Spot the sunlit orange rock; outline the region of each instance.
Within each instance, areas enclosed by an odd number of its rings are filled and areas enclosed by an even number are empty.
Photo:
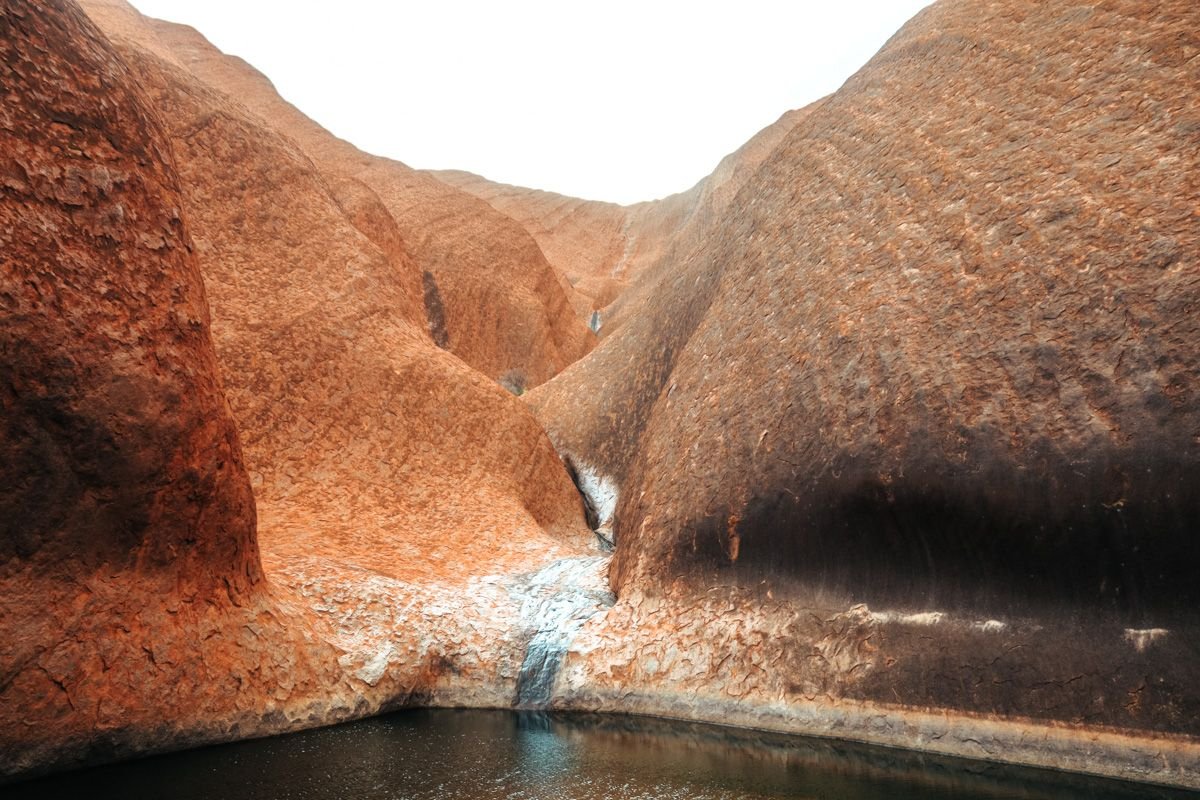
[[[0,773],[134,752],[171,736],[180,744],[229,737],[248,721],[265,733],[321,707],[333,719],[340,713],[311,694],[315,681],[336,682],[335,651],[292,625],[297,615],[273,596],[264,581],[255,535],[255,508],[238,438],[225,398],[210,335],[209,315],[168,140],[128,69],[77,8],[10,1],[0,5],[0,74],[6,97],[0,121],[0,305],[0,403],[0,512]]]
[[[120,57],[77,9],[5,7],[6,84],[22,102],[8,106],[9,188],[3,209],[14,244],[5,263],[12,311],[4,317],[13,413],[5,417],[12,523],[5,533],[3,624],[3,774],[17,773],[335,721],[415,699],[486,705],[509,705],[528,633],[519,626],[521,575],[558,558],[579,554],[590,541],[578,495],[545,434],[519,399],[430,340],[421,280],[394,219],[369,184],[319,167],[297,144],[239,103],[193,76],[142,18],[124,4],[100,3],[88,9],[113,35]],[[254,499],[265,551],[261,563],[255,538]]]
[[[599,313],[603,344],[548,384],[530,393],[528,400],[563,454],[618,483],[624,482],[630,461],[638,451],[640,436],[678,353],[704,313],[720,278],[718,265],[701,255],[712,231],[739,188],[788,131],[824,101],[788,113],[720,162],[713,174],[685,193],[628,208],[631,258],[621,270],[632,268],[634,280]]]
[[[781,117],[686,193],[625,208],[503,186],[461,173],[427,173],[366,154],[330,135],[279,97],[265,77],[187,28],[146,19],[121,0],[90,0],[84,6],[114,47],[72,6],[3,2],[0,24],[6,103],[0,118],[1,386],[6,526],[0,563],[0,774],[9,775],[326,723],[407,705],[537,706],[664,714],[1200,787],[1200,677],[1193,620],[1197,454],[1196,120],[1185,100],[1196,83],[1196,13],[1187,3],[1011,4],[945,0],[920,15],[835,95]],[[613,573],[594,543],[616,536]]]
[[[241,59],[224,55],[190,27],[142,18],[118,0],[102,0],[85,4],[111,35],[124,36],[138,47],[178,61],[194,78],[248,110],[267,126],[295,143],[330,181],[356,180],[372,189],[393,219],[415,272],[407,277],[422,286],[422,297],[436,297],[443,325],[432,334],[439,343],[484,374],[523,389],[541,383],[589,351],[595,338],[573,310],[557,274],[526,229],[482,201],[396,161],[371,155],[330,134],[280,97],[268,79]]]

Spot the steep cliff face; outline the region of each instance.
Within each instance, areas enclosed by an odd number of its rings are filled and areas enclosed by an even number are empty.
[[[275,712],[280,719],[309,712],[313,679],[328,672],[336,653],[289,629],[294,614],[276,602],[265,584],[255,537],[255,507],[235,427],[220,383],[203,286],[182,211],[183,204],[168,140],[126,67],[78,9],[11,1],[0,4],[0,77],[7,97],[0,118],[0,304],[0,403],[0,515],[0,772],[135,750],[169,731],[185,729],[193,741],[223,735],[244,720]],[[172,720],[167,708],[185,710],[188,720]]]

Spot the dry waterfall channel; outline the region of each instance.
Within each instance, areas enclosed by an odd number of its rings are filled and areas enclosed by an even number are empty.
[[[612,607],[616,599],[608,583],[608,568],[613,544],[612,521],[616,506],[617,490],[613,482],[590,467],[567,457],[565,461],[582,498],[588,522],[596,534],[598,547],[607,554],[569,557],[556,560],[535,572],[522,576],[507,587],[513,601],[519,604],[517,627],[519,639],[526,642],[523,660],[518,673],[515,702],[517,708],[535,709],[548,707],[555,695],[555,685],[568,651],[576,635],[588,620]]]
[[[516,707],[533,709],[544,708],[552,701],[559,672],[574,637],[588,620],[612,606],[616,599],[608,586],[607,573],[610,555],[592,555],[559,559],[511,584],[508,589],[514,601],[519,603],[518,627],[526,641],[525,655],[518,674],[515,701]]]

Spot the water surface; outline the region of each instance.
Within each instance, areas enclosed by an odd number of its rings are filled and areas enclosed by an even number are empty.
[[[209,747],[75,772],[0,788],[0,797],[145,800],[323,800],[328,797],[372,800],[758,800],[766,798],[827,798],[831,800],[912,800],[1024,798],[1079,800],[1098,798],[1196,798],[1194,794],[1035,770],[1013,768],[858,745],[639,718],[464,710],[412,710],[323,729],[260,740]]]

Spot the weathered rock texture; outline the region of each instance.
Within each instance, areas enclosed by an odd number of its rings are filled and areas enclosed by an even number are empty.
[[[568,535],[579,516],[577,498],[544,434],[514,398],[435,347],[406,314],[419,314],[411,273],[377,246],[387,217],[361,185],[341,180],[331,188],[296,145],[215,90],[123,38],[118,39],[173,133],[189,211],[214,311],[216,347],[225,367],[231,402],[245,439],[264,526],[309,529],[321,541],[305,544],[308,553],[347,553],[348,540],[387,529],[422,562],[433,549],[447,548],[466,564],[489,559],[521,537],[482,537],[477,534],[503,518],[499,531],[540,524]],[[355,189],[381,217],[374,238],[362,235],[361,213],[347,213],[347,189]],[[405,560],[388,551],[391,569],[400,570]]]
[[[635,222],[629,227],[637,250],[635,280],[602,314],[606,339],[589,357],[573,365],[548,386],[530,393],[528,400],[563,454],[622,484],[656,399],[664,389],[677,355],[701,319],[719,282],[721,264],[702,255],[710,234],[739,188],[791,128],[825,102],[821,100],[803,109],[789,112],[721,162],[714,174],[686,193],[631,209]]]
[[[224,55],[190,27],[130,16],[128,7],[114,1],[85,4],[94,13],[104,15],[106,33],[127,37],[141,48],[170,54],[197,80],[234,101],[309,156],[326,180],[339,185],[349,178],[374,194],[392,219],[406,258],[416,270],[402,269],[409,288],[441,310],[430,312],[433,338],[476,369],[497,380],[507,376],[530,388],[544,381],[587,352],[595,341],[584,321],[574,313],[558,276],[526,229],[480,200],[395,161],[367,154],[330,134],[280,97],[267,78],[240,59]]]
[[[182,742],[229,736],[248,721],[264,732],[311,711],[314,680],[332,681],[335,652],[292,626],[296,613],[272,596],[264,581],[255,538],[255,508],[238,438],[218,377],[205,294],[184,219],[170,147],[152,111],[126,68],[77,7],[0,3],[0,80],[6,97],[0,116],[0,481],[0,769],[5,772],[129,752],[171,736]]]
[[[748,702],[819,697],[833,715],[859,701],[912,711],[933,709],[1197,735],[1196,570],[1200,563],[1200,321],[1198,117],[1187,99],[1200,83],[1200,12],[1192,3],[1017,4],[945,1],[923,12],[837,93],[799,117],[737,193],[628,320],[583,362],[534,393],[540,414],[563,449],[615,476],[620,484],[613,585],[622,599],[601,625],[647,633],[585,648],[581,670],[616,693],[693,685],[710,700],[723,690]],[[717,628],[736,628],[771,604],[706,605],[706,593],[732,586],[793,603],[726,646],[711,646]],[[828,631],[776,635],[808,608],[829,626],[860,603],[861,629],[836,647],[841,663],[822,650]],[[648,655],[672,631],[675,651]],[[668,609],[653,615],[643,597]]]
[[[645,294],[653,294],[654,279],[638,279],[645,273],[672,273],[729,200],[780,138],[806,111],[790,111],[722,161],[712,173],[688,190],[662,199],[624,206],[563,196],[559,194],[496,183],[468,172],[445,170],[429,172],[441,181],[477,196],[528,229],[548,259],[567,279],[576,311],[590,321],[597,310],[602,336],[615,329],[624,319],[624,291],[631,283]]]
[[[1002,622],[961,614],[904,614],[873,612],[863,605],[837,607],[818,597],[787,598],[764,587],[680,586],[662,592],[627,591],[612,609],[591,619],[573,642],[556,689],[555,707],[663,716],[853,740],[953,755],[1200,788],[1200,749],[1195,736],[1170,732],[1193,729],[1194,705],[1179,702],[1193,687],[1195,637],[1170,642],[1171,652],[1154,659],[1131,643],[1116,624],[1082,633],[1074,624],[1047,625],[1031,620]],[[986,708],[978,699],[990,696],[1011,704],[1056,709],[1069,725]],[[1129,727],[1101,724],[1114,700]],[[1126,695],[1114,686],[1131,687]]]
[[[5,500],[1,773],[14,773],[322,723],[417,700],[494,705],[511,703],[528,631],[519,624],[523,574],[589,543],[578,495],[548,439],[524,405],[500,386],[435,345],[427,332],[421,273],[392,213],[365,181],[317,166],[300,146],[231,97],[197,78],[149,23],[124,3],[97,2],[88,9],[115,39],[120,57],[76,7],[10,4],[4,7],[5,129],[4,482],[19,489]],[[538,380],[556,368],[537,350],[522,364]],[[257,553],[252,485],[257,499],[263,558]],[[482,202],[461,194],[467,208],[500,217]],[[468,228],[474,212],[456,209]],[[422,177],[445,197],[453,191]]]
[[[704,565],[778,572],[877,599],[932,602],[978,598],[1007,610],[1034,600],[1147,611],[1194,597],[1200,488],[1200,317],[1200,278],[1192,253],[1197,240],[1196,117],[1182,98],[1197,84],[1191,25],[1200,18],[1191,4],[1116,3],[1093,9],[1058,3],[1014,8],[950,2],[924,12],[836,95],[791,131],[711,233],[703,257],[721,277],[696,329],[671,356],[669,381],[657,396],[618,517],[628,546],[618,554],[618,582]]]
[[[780,118],[689,192],[626,209],[491,184],[468,175],[419,173],[340,142],[278,97],[265,77],[184,27],[147,20],[120,0],[85,4],[115,50],[73,6],[0,0],[5,104],[1,112],[0,443],[5,529],[0,548],[0,772],[10,774],[321,723],[408,704],[503,705],[549,697],[551,706],[688,716],[1200,787],[1200,637],[1194,615],[1200,449],[1196,257],[1200,120],[1187,102],[1200,78],[1200,18],[1190,3],[1020,4],[946,0],[921,14],[836,95]],[[579,313],[601,310],[605,340],[591,355],[531,394],[532,406],[571,465],[598,525],[617,507],[612,601],[569,473],[518,391],[548,379],[592,345]]]
[[[461,605],[466,584],[483,575],[522,573],[588,542],[578,497],[550,442],[523,405],[502,388],[435,346],[424,330],[420,256],[413,256],[393,209],[405,204],[427,215],[438,201],[448,221],[423,232],[426,248],[481,253],[504,238],[496,227],[520,230],[480,202],[397,165],[353,152],[369,164],[354,179],[329,156],[347,148],[278,99],[258,74],[220,54],[189,29],[128,17],[125,6],[87,5],[108,28],[169,123],[214,313],[214,335],[258,499],[264,559],[269,572],[310,599],[317,617],[331,619],[349,669],[375,707],[427,691],[443,672],[464,673],[506,704],[513,687],[491,673],[471,675],[472,666],[503,650],[502,613],[491,606],[459,618],[420,621],[430,597]],[[459,625],[491,631],[454,651]],[[453,301],[439,278],[449,336],[455,336]],[[233,97],[277,115],[270,124]],[[521,361],[537,380],[552,368]],[[422,626],[440,629],[440,636],[421,635]],[[381,622],[376,625],[369,608],[378,604]],[[330,159],[314,163],[309,151]]]
[[[610,304],[626,285],[628,260],[626,251],[630,240],[630,210],[617,204],[582,200],[548,192],[495,183],[472,173],[439,169],[428,173],[443,182],[474,195],[523,226],[536,241],[546,258],[561,274],[566,282],[568,295],[577,314],[584,319],[590,319],[593,312]]]

